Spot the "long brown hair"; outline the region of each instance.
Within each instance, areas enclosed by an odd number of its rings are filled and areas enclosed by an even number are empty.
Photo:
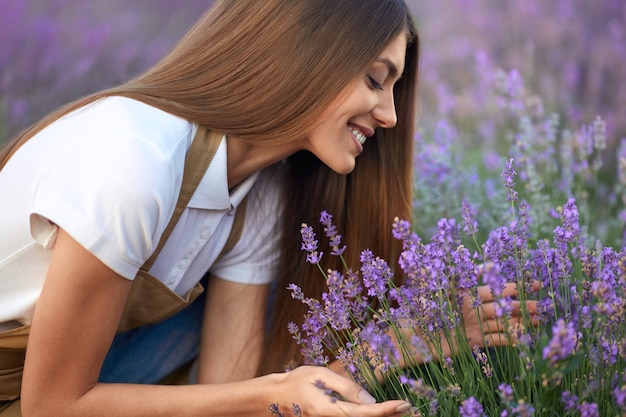
[[[0,168],[23,142],[64,114],[107,96],[119,95],[136,99],[203,126],[246,140],[269,144],[297,140],[319,119],[330,103],[356,76],[364,76],[364,71],[391,40],[406,31],[411,41],[407,48],[404,74],[396,84],[394,93],[398,122],[395,128],[379,132],[369,139],[353,173],[344,176],[333,173],[312,155],[301,151],[287,160],[290,173],[285,184],[284,236],[281,246],[282,264],[272,316],[271,331],[262,371],[281,370],[286,362],[298,359],[298,351],[287,332],[287,321],[299,321],[303,313],[301,306],[292,302],[285,289],[288,283],[297,283],[310,295],[320,294],[324,284],[316,269],[305,263],[300,247],[300,223],[316,224],[321,210],[330,211],[348,246],[347,260],[355,262],[361,249],[366,247],[391,260],[399,250],[390,237],[390,224],[395,216],[409,218],[411,210],[412,147],[417,93],[418,42],[414,25],[404,0],[217,0],[167,56],[143,74],[127,83],[79,99],[55,111],[18,136],[0,152]],[[330,257],[325,257],[325,267],[333,267]]]
[[[343,56],[350,59],[352,49],[369,51],[367,61],[372,60],[387,43],[404,30],[409,34],[409,44],[406,51],[404,72],[394,89],[394,93],[398,122],[394,129],[378,130],[374,138],[368,139],[352,173],[345,175],[336,174],[308,152],[300,152],[289,157],[283,227],[282,260],[280,274],[275,291],[269,332],[264,358],[260,373],[278,372],[302,362],[299,348],[288,333],[287,326],[290,321],[300,324],[307,308],[300,302],[292,299],[286,287],[292,282],[301,287],[306,296],[319,297],[326,285],[318,268],[305,262],[306,255],[301,249],[300,227],[303,222],[315,228],[321,250],[326,254],[322,259],[322,269],[342,269],[339,259],[329,255],[330,250],[319,225],[320,214],[323,209],[333,215],[335,224],[347,247],[344,257],[351,268],[357,270],[360,252],[364,249],[369,249],[393,265],[400,251],[400,244],[391,237],[391,226],[395,216],[410,220],[412,201],[412,172],[414,131],[417,108],[419,42],[414,24],[403,1],[360,0],[357,8],[366,14],[347,12],[351,14],[346,23],[354,30],[349,38],[340,40],[347,44]],[[348,2],[339,1],[332,8],[342,9]]]
[[[262,0],[217,0],[167,56],[142,75],[122,85],[99,92],[73,102],[52,113],[21,134],[0,153],[0,163],[25,140],[64,114],[104,97],[115,95],[130,97],[209,128],[247,140],[261,141],[268,144],[296,140],[302,138],[303,128],[319,117],[339,91],[364,69],[380,49],[380,40],[390,41],[389,23],[402,0]]]

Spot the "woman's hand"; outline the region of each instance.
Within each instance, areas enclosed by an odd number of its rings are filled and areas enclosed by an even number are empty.
[[[268,405],[270,412],[279,412],[286,416],[298,416],[297,412],[294,412],[294,406],[298,407],[302,416],[335,416],[339,417],[356,416],[368,417],[401,415],[411,408],[409,403],[401,400],[397,400],[375,403],[375,399],[360,386],[348,378],[341,376],[327,368],[310,366],[302,366],[284,374],[273,374],[268,377],[276,377],[280,379],[276,392],[281,393],[276,399],[272,399]]]
[[[464,296],[461,310],[466,338],[470,346],[478,345],[480,347],[491,346],[504,346],[511,343],[511,330],[525,324],[523,317],[524,312],[530,316],[530,324],[537,325],[538,321],[534,317],[537,312],[537,301],[531,300],[519,301],[517,286],[515,283],[507,283],[504,287],[501,297],[495,298],[488,286],[478,286],[478,297],[483,303],[477,307],[473,307],[472,297]],[[510,297],[510,316],[503,314],[499,304],[502,299]],[[534,284],[537,288],[539,283]]]
[[[460,309],[463,327],[462,331],[470,348],[476,345],[480,348],[509,345],[512,341],[512,331],[526,323],[523,318],[523,314],[528,314],[530,324],[537,326],[538,322],[535,317],[537,310],[537,301],[533,300],[519,301],[516,283],[506,283],[502,295],[496,300],[488,285],[478,286],[477,294],[482,303],[478,306],[474,306],[474,298],[465,293],[459,298],[463,301]],[[418,364],[430,360],[438,360],[444,357],[452,357],[459,348],[459,343],[455,331],[451,330],[449,336],[443,334],[429,347],[429,352],[410,346],[412,364]],[[420,336],[425,343],[429,338],[424,336],[418,328],[406,327],[401,329],[406,339],[410,340],[415,335]],[[504,315],[499,316],[499,300],[510,296],[510,316]],[[330,368],[342,374],[347,374],[340,363],[332,363]],[[390,334],[397,347],[398,343],[396,334]],[[408,364],[401,358],[400,366],[404,367]],[[533,289],[539,289],[539,283],[533,283]]]

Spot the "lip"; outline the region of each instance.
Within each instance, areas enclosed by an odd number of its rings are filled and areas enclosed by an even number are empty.
[[[371,129],[367,127],[360,125],[352,123],[348,123],[348,126],[351,126],[361,131],[367,138],[371,138],[374,134],[374,131]]]
[[[347,128],[349,134],[357,148],[357,152],[358,154],[362,153],[364,149],[363,146],[359,141],[349,127],[348,130]],[[357,128],[355,127],[354,127],[355,129]]]

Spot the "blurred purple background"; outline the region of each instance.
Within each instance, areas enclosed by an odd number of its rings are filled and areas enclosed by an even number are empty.
[[[626,2],[622,0],[528,0],[521,2],[506,0],[407,0],[414,12],[422,37],[424,56],[422,68],[422,122],[428,124],[443,116],[472,127],[483,116],[484,89],[493,68],[502,68],[505,72],[516,71],[530,94],[542,98],[545,110],[558,112],[566,123],[589,123],[599,114],[606,119],[609,139],[626,136]],[[93,0],[86,2],[71,0],[0,0],[0,143],[57,105],[82,95],[120,82],[137,74],[162,56],[212,2],[208,0]]]

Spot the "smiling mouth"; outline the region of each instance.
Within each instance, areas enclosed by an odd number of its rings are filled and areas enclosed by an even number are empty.
[[[351,132],[355,137],[360,144],[363,145],[367,139],[367,137],[364,133],[357,129],[353,127],[349,127],[349,128]]]

